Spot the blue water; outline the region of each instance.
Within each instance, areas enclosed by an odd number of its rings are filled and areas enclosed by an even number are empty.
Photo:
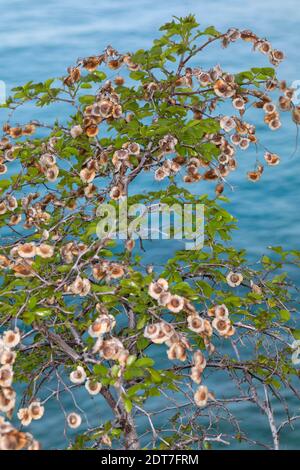
[[[279,75],[291,82],[300,78],[299,64],[299,40],[298,31],[300,16],[299,4],[294,0],[252,0],[248,2],[205,0],[165,0],[161,2],[146,0],[50,0],[43,2],[36,0],[1,0],[0,54],[1,58],[0,79],[5,81],[8,93],[11,88],[30,80],[36,81],[64,74],[66,67],[72,65],[77,58],[98,53],[109,43],[123,52],[149,46],[160,25],[174,15],[181,16],[191,12],[196,14],[199,22],[206,26],[213,24],[222,31],[232,26],[253,29],[258,35],[267,36],[276,48],[284,49],[288,59],[281,65]],[[239,246],[248,248],[253,258],[257,258],[268,245],[282,245],[288,248],[299,249],[300,205],[299,179],[300,169],[300,149],[291,160],[295,142],[295,127],[288,117],[284,116],[282,130],[277,133],[265,132],[265,128],[259,129],[260,135],[266,145],[281,155],[282,165],[265,171],[261,184],[250,184],[244,177],[245,171],[254,165],[255,154],[247,152],[241,155],[239,169],[231,180],[235,190],[230,196],[232,212],[238,217],[240,229],[234,238]],[[44,448],[63,448],[67,439],[60,430],[63,419],[60,408],[54,400],[47,404],[46,420],[34,423],[29,429],[41,440]],[[219,47],[211,47],[209,55],[204,56],[198,64],[205,67],[220,62],[224,69],[235,71],[247,68],[250,45],[235,45],[221,54]],[[265,439],[269,432],[264,420],[250,406],[242,405],[241,422],[251,432],[253,438]],[[92,424],[110,418],[101,400],[93,400],[80,393],[79,399],[88,415],[93,415]],[[294,433],[284,433],[282,441],[284,448],[299,448],[300,425],[296,423]],[[19,118],[24,123],[29,118],[46,120],[55,116],[46,110],[36,111],[29,110]],[[161,243],[155,245],[157,260],[167,258],[168,245]],[[217,396],[224,396],[224,384],[216,383],[212,377],[211,386]],[[258,54],[252,54],[253,66],[263,65],[266,61]],[[64,400],[66,408],[70,408],[71,398],[69,394]],[[0,110],[0,120],[4,119],[4,113]],[[151,408],[157,407],[157,402],[152,402]],[[294,402],[294,409],[299,409],[299,404]],[[161,185],[155,182],[155,189]],[[45,429],[44,422],[49,423]]]

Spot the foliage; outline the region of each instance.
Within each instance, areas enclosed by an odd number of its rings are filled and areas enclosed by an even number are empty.
[[[256,135],[256,127],[243,119],[247,109],[256,109],[271,130],[280,128],[280,117],[272,97],[273,91],[281,110],[290,112],[297,124],[299,111],[292,103],[293,90],[277,79],[275,69],[284,56],[250,31],[231,29],[222,35],[213,26],[201,31],[194,17],[176,18],[161,28],[162,35],[149,50],[139,50],[132,54],[121,54],[110,46],[100,55],[82,59],[62,78],[17,87],[5,105],[9,113],[1,142],[0,220],[2,233],[1,261],[0,318],[3,330],[18,327],[23,335],[14,367],[14,380],[25,384],[24,407],[40,398],[43,409],[51,398],[58,400],[64,409],[63,396],[83,387],[102,396],[101,406],[111,410],[114,418],[91,427],[85,420],[70,446],[75,449],[109,446],[132,449],[147,446],[164,449],[206,448],[235,441],[278,448],[280,433],[286,423],[278,424],[273,420],[272,401],[280,401],[284,412],[284,396],[299,395],[295,383],[298,373],[291,359],[293,340],[300,337],[296,328],[297,290],[286,273],[287,267],[299,266],[300,252],[275,247],[255,265],[248,264],[246,252],[232,246],[231,237],[237,221],[223,208],[227,200],[222,194],[237,164],[238,153],[250,147],[265,148]],[[144,203],[149,209],[159,203],[200,203],[205,205],[205,242],[202,250],[181,250],[171,255],[163,268],[143,265],[143,240],[135,244],[130,233],[124,242],[97,237],[97,207],[107,203],[115,207],[127,195],[129,204]],[[216,41],[226,47],[236,40],[249,42],[270,60],[272,67],[254,68],[235,74],[224,72],[219,65],[206,71],[198,67],[202,52]],[[253,404],[265,414],[270,426],[272,444],[253,442],[239,423],[234,405]],[[42,107],[59,105],[56,121],[43,123],[35,119],[23,125],[11,123],[15,113],[28,104]],[[273,152],[263,150],[265,162],[257,160],[247,178],[257,182],[262,176],[265,163],[269,166],[277,165],[281,159]],[[65,410],[69,426],[75,428],[82,422],[75,399],[74,408]],[[136,183],[144,176],[154,175],[153,190],[137,192]],[[224,384],[224,396],[215,396],[206,384],[219,378]],[[215,183],[215,198],[201,191],[202,180]],[[230,105],[235,116],[222,115],[220,108]],[[12,417],[15,402],[12,398],[8,418]],[[18,413],[23,425],[28,424],[23,413]],[[120,68],[123,73],[105,81]]]

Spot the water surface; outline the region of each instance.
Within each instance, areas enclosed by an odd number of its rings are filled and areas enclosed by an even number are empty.
[[[196,14],[199,22],[206,26],[213,24],[221,31],[233,26],[253,29],[258,35],[267,36],[276,48],[285,50],[287,59],[280,68],[280,76],[291,82],[300,78],[299,64],[299,38],[298,34],[300,11],[297,0],[275,0],[254,0],[247,2],[208,0],[166,0],[162,2],[146,0],[50,0],[43,2],[36,0],[1,0],[0,52],[1,58],[0,79],[6,82],[8,91],[14,86],[30,80],[37,81],[64,74],[66,67],[74,64],[77,58],[98,53],[109,43],[123,52],[149,46],[157,33],[159,26],[173,15],[182,16],[191,12]],[[235,235],[236,244],[249,250],[253,259],[257,258],[268,245],[282,245],[287,248],[299,249],[300,210],[299,180],[300,168],[300,150],[291,160],[290,155],[294,149],[295,127],[288,118],[284,117],[282,131],[275,134],[266,131],[266,127],[258,130],[265,143],[282,156],[282,164],[265,172],[262,184],[254,185],[245,180],[244,173],[254,162],[255,152],[242,154],[239,161],[240,168],[231,180],[235,190],[230,196],[232,202],[230,208],[239,220],[240,231]],[[224,69],[235,71],[265,64],[264,59],[258,54],[252,54],[253,63],[248,64],[249,46],[235,45],[223,54],[218,47],[212,47],[209,54],[196,64],[205,67],[220,62]],[[41,441],[44,448],[62,448],[65,444],[65,436],[60,431],[63,418],[60,408],[53,400],[47,407],[45,421],[35,422],[30,429]],[[251,406],[244,405],[239,415],[243,426],[247,420],[247,429],[254,439],[264,439],[270,434],[265,421]],[[92,424],[110,418],[102,401],[91,400],[84,392],[78,397],[88,415],[92,415]],[[294,432],[284,434],[282,442],[284,448],[299,448],[300,425],[296,423]],[[155,244],[155,255],[157,260],[166,259],[169,249],[165,242]],[[210,386],[218,397],[226,395],[225,384],[211,378]],[[39,118],[39,114],[30,115],[29,110],[22,120]],[[67,410],[71,405],[72,397],[68,396],[63,400]],[[49,118],[53,116],[45,109],[42,116]],[[157,401],[150,404],[151,409],[158,407]],[[151,183],[153,188],[160,188],[160,183]],[[150,185],[149,180],[145,180],[140,186]],[[294,409],[299,409],[299,403],[294,403]],[[0,121],[4,112],[0,110]],[[45,429],[44,422],[49,425]]]

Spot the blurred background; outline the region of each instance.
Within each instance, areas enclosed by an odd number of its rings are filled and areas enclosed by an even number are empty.
[[[109,44],[123,52],[149,47],[153,39],[159,35],[158,29],[165,22],[170,20],[172,15],[181,16],[191,13],[195,14],[200,25],[205,27],[213,24],[219,30],[223,32],[232,27],[251,29],[260,36],[268,38],[276,49],[282,49],[286,54],[286,59],[279,69],[279,77],[287,80],[289,84],[300,79],[299,60],[299,34],[300,9],[297,0],[252,0],[248,2],[207,0],[100,0],[50,0],[43,2],[36,0],[1,0],[0,54],[1,58],[0,77],[5,83],[8,95],[11,88],[31,80],[36,81],[64,75],[67,67],[75,63],[77,58],[99,53]],[[230,210],[238,217],[240,229],[235,236],[236,244],[249,250],[253,260],[258,259],[268,245],[281,245],[285,248],[299,249],[300,208],[300,149],[291,157],[296,145],[296,128],[289,116],[283,116],[283,126],[279,132],[271,133],[266,126],[258,127],[259,135],[265,144],[281,156],[282,162],[278,167],[266,169],[260,184],[252,184],[245,179],[245,172],[253,168],[256,151],[242,153],[239,159],[239,169],[230,181],[234,186],[234,192],[226,195],[231,198]],[[269,66],[268,61],[258,53],[250,54],[250,44],[238,43],[223,51],[217,46],[212,46],[200,62],[200,58],[193,64],[205,68],[220,63],[224,70],[235,72],[258,66]],[[48,403],[45,420],[33,423],[30,429],[41,442],[44,448],[60,448],[65,447],[67,436],[60,430],[63,416],[57,402]],[[239,415],[241,424],[247,423],[247,429],[254,439],[264,438],[270,433],[264,419],[245,404]],[[94,421],[107,419],[102,402],[93,400],[84,393],[79,396],[80,404],[88,413],[92,412]],[[300,448],[300,425],[296,423],[294,431],[283,434],[282,448]],[[222,384],[214,384],[213,390],[219,398],[225,393]],[[160,244],[158,250],[154,251],[155,257],[167,256],[166,247]],[[22,114],[22,122],[39,117],[27,109],[27,115]],[[0,121],[5,120],[5,112],[0,109]],[[161,183],[152,182],[152,187],[158,188]],[[299,410],[299,403],[293,403],[294,410]],[[47,108],[41,112],[47,118]],[[44,426],[44,422],[50,423],[50,428]],[[65,403],[68,410],[68,404],[69,396]]]

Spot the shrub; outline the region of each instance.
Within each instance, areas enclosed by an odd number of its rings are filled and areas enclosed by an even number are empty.
[[[222,195],[226,184],[230,189],[230,173],[236,169],[239,152],[258,146],[259,157],[247,174],[251,184],[263,176],[264,167],[280,164],[279,156],[264,148],[256,134],[255,124],[244,120],[250,107],[272,131],[281,127],[279,110],[289,111],[298,125],[299,109],[292,104],[293,90],[277,78],[275,68],[283,58],[283,53],[250,31],[229,30],[223,34],[212,27],[200,31],[193,16],[173,20],[161,28],[163,34],[149,50],[139,50],[133,54],[122,54],[108,46],[101,55],[78,60],[63,78],[17,87],[5,105],[9,113],[1,141],[0,221],[2,226],[0,309],[1,331],[0,408],[9,421],[15,412],[24,428],[36,419],[48,420],[47,405],[51,398],[61,403],[69,428],[78,428],[70,447],[74,449],[112,447],[132,449],[148,446],[164,449],[207,448],[236,441],[278,448],[280,433],[290,421],[276,422],[272,405],[277,400],[288,415],[287,398],[299,395],[295,383],[298,374],[296,368],[300,330],[296,330],[297,289],[286,272],[288,265],[299,266],[300,253],[275,247],[256,264],[249,264],[246,251],[232,247],[231,236],[237,221],[224,208],[227,198]],[[128,214],[125,239],[114,239],[113,234],[99,235],[99,222],[103,222],[102,208],[112,207],[117,212],[125,198],[129,206],[143,204],[148,214],[159,205],[203,204],[205,208],[204,248],[172,252],[172,244],[168,245],[169,257],[164,266],[155,265],[158,255],[150,248],[154,265],[145,265],[143,236]],[[207,71],[198,67],[202,52],[214,42],[226,47],[235,41],[250,42],[256,52],[265,54],[271,65],[232,74],[217,66]],[[264,443],[253,442],[238,421],[238,408],[246,403],[263,412],[270,426],[270,435]],[[38,441],[2,418],[0,425],[2,448],[38,448]],[[80,406],[85,393],[92,395],[100,416],[104,407],[112,413],[112,420],[99,419],[93,427],[87,423]],[[53,106],[57,119],[44,122],[35,119],[37,108]],[[31,106],[32,120],[23,124],[13,123],[14,115],[27,105]],[[224,396],[215,396],[211,384],[219,379],[224,385]],[[23,390],[22,401],[17,407],[12,378]],[[151,190],[137,190],[146,177],[153,179]],[[215,195],[207,196],[204,180],[215,184]],[[71,409],[64,409],[63,396],[69,394],[73,401]],[[73,393],[84,388],[77,399]],[[114,76],[107,82],[107,73]]]

